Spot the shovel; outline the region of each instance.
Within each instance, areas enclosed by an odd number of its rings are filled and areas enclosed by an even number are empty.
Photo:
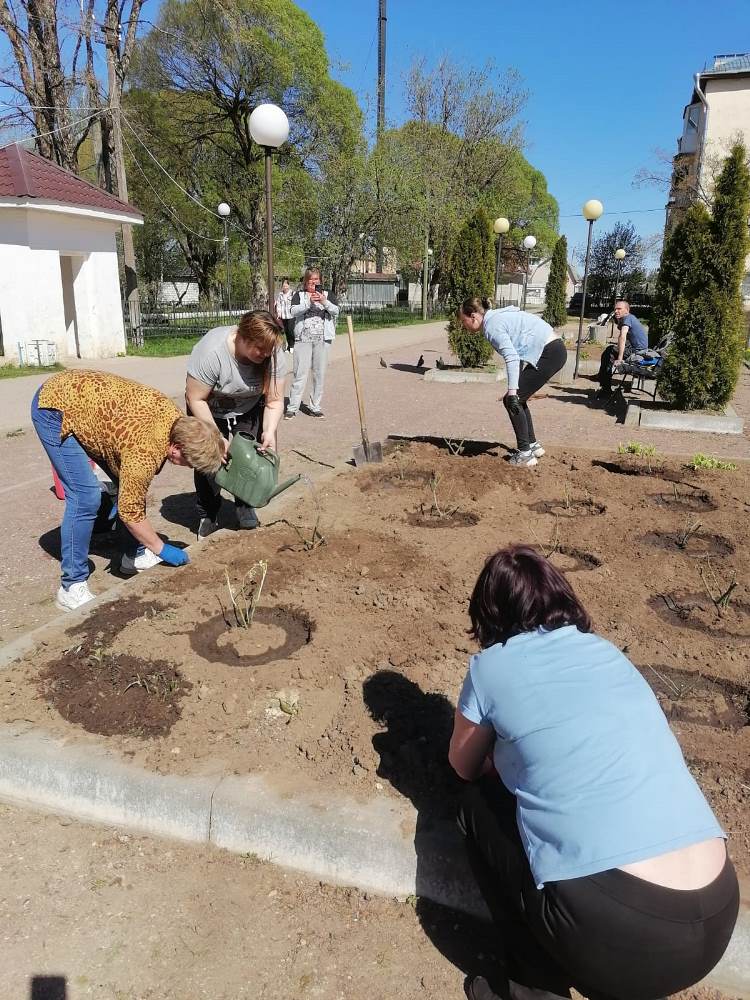
[[[353,445],[353,457],[355,466],[382,462],[382,445],[380,441],[370,442],[368,436],[366,427],[364,405],[362,394],[352,321],[351,316],[347,315],[346,319],[358,407],[362,443]]]

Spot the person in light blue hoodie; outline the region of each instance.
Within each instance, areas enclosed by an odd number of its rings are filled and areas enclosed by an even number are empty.
[[[687,988],[705,977],[721,958],[731,938],[739,908],[738,880],[726,849],[724,833],[687,766],[658,701],[643,676],[617,647],[594,633],[589,616],[563,574],[531,546],[513,545],[490,556],[480,573],[469,601],[470,630],[481,651],[472,656],[457,705],[448,761],[468,784],[458,813],[471,867],[493,918],[504,958],[487,977],[477,976],[467,985],[468,1000],[543,1000],[569,996],[571,986],[591,1000],[654,1000]]]
[[[507,371],[507,391],[503,400],[516,436],[517,450],[510,458],[510,464],[515,467],[533,467],[544,453],[544,449],[537,440],[528,403],[529,398],[551,379],[565,365],[567,354],[564,343],[551,327],[538,316],[521,310],[516,305],[493,310],[488,299],[470,298],[463,302],[459,312],[459,318],[465,329],[475,332],[480,330],[493,347],[505,360]]]

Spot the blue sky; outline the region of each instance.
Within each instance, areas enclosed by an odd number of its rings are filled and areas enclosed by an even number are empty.
[[[628,3],[605,0],[538,0],[521,4],[485,0],[388,0],[387,118],[397,125],[403,116],[403,76],[414,58],[423,53],[430,62],[446,53],[465,64],[481,64],[491,56],[501,68],[512,66],[519,70],[531,95],[525,112],[528,159],[546,175],[549,188],[560,204],[561,228],[573,245],[584,243],[586,233],[579,209],[587,198],[600,198],[607,212],[626,212],[619,215],[605,214],[595,228],[602,232],[618,221],[632,221],[641,235],[653,234],[663,228],[666,194],[653,188],[632,187],[637,169],[656,163],[652,151],[659,146],[673,154],[682,125],[682,109],[691,96],[692,76],[718,53],[750,51],[750,25],[746,0],[721,0],[708,6],[697,0],[632,0]],[[362,103],[374,107],[377,60],[377,0],[296,0],[323,30],[336,77],[356,91]]]
[[[662,230],[665,195],[661,190],[632,186],[638,168],[656,163],[653,153],[658,146],[672,154],[681,128],[682,108],[690,97],[693,74],[719,53],[750,51],[750,28],[746,0],[722,0],[709,6],[698,0],[630,0],[629,4],[612,0],[538,0],[524,4],[479,0],[388,0],[388,122],[398,125],[403,118],[403,77],[414,58],[423,54],[431,62],[447,52],[466,66],[493,58],[501,69],[513,65],[521,74],[530,96],[525,112],[528,159],[546,175],[549,188],[560,204],[561,229],[574,247],[585,243],[585,225],[579,213],[584,200],[597,196],[604,204],[606,214],[596,226],[600,233],[618,221],[631,219],[643,237]],[[377,65],[377,0],[296,0],[323,30],[334,74],[356,92],[363,107],[373,110]],[[144,6],[144,17],[156,18],[158,0]],[[0,36],[0,54],[7,55],[7,44]]]

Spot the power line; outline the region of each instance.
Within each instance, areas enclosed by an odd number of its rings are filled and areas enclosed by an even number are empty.
[[[126,125],[149,156],[170,181],[181,191],[197,205],[209,214],[218,219],[222,218],[218,213],[210,209],[181,185],[160,162],[145,144],[133,127],[126,116],[121,109],[121,116]]]
[[[651,208],[649,209],[644,209],[613,211],[606,211],[601,214],[605,215],[623,215],[640,214],[658,212],[664,212],[665,208]],[[583,218],[580,212],[558,216],[560,219],[569,218]]]
[[[45,137],[74,128],[77,125],[88,122],[110,109],[106,107],[85,118],[79,119],[71,123],[43,133],[39,133],[29,136],[25,136],[0,146],[0,151],[19,142],[25,142]]]
[[[171,207],[166,204],[157,191],[140,165],[134,153],[132,148],[123,134],[122,139],[129,151],[137,168],[161,205],[183,230],[198,238],[216,243],[223,243],[223,238],[218,239],[196,232],[188,227],[176,214]]]

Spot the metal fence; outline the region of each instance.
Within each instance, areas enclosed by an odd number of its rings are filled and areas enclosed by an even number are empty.
[[[214,327],[235,325],[246,310],[239,310],[161,311],[157,313],[144,313],[141,317],[140,329],[135,329],[126,310],[124,317],[127,340],[130,345],[141,346],[149,341],[178,338],[197,339]],[[364,306],[341,301],[341,319],[349,312],[356,326],[360,329],[372,327],[377,328],[401,325],[412,320],[421,319],[421,310],[410,310],[408,306]],[[428,303],[428,319],[446,319],[447,314],[441,305]]]

